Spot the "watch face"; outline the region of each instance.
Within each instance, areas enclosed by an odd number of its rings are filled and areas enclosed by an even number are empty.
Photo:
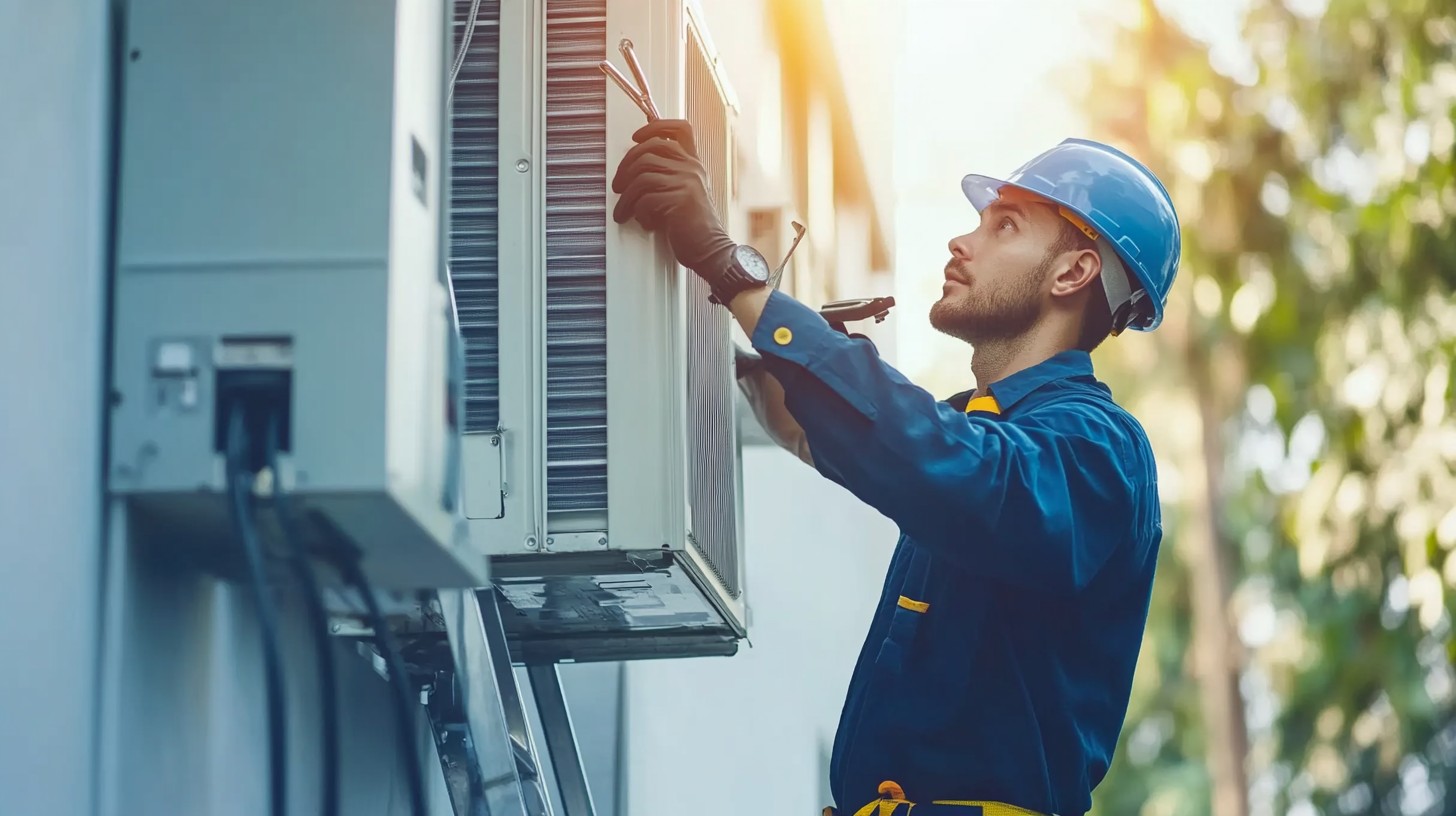
[[[772,273],[765,258],[753,247],[745,245],[738,245],[733,251],[733,258],[738,267],[754,280],[766,283]]]

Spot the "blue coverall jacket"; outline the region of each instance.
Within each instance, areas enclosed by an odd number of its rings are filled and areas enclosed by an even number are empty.
[[[1110,390],[1094,378],[1089,354],[1070,350],[990,385],[966,411],[969,393],[941,402],[882,361],[871,344],[836,332],[816,313],[781,293],[773,293],[750,339],[784,389],[786,408],[804,429],[816,469],[897,523],[902,533],[848,691],[834,746],[830,782],[837,807],[851,812],[875,798],[881,780],[898,781],[912,800],[996,800],[1047,814],[1084,814],[1091,806],[1091,791],[1105,775],[1123,723],[1147,613],[1162,528],[1154,459],[1141,424],[1112,401]]]

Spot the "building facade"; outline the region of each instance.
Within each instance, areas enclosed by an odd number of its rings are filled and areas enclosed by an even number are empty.
[[[8,69],[0,77],[7,122],[0,138],[0,353],[8,375],[0,406],[0,540],[5,548],[0,578],[0,646],[13,668],[0,676],[0,716],[8,736],[0,753],[0,809],[11,815],[252,814],[266,811],[267,764],[259,635],[245,592],[207,577],[170,568],[129,541],[124,508],[106,503],[103,491],[112,173],[114,6],[109,0],[55,0],[12,5],[0,17]],[[744,466],[752,641],[734,658],[565,667],[563,676],[600,814],[668,814],[696,801],[695,813],[736,813],[772,800],[775,812],[811,811],[825,803],[828,750],[843,691],[895,537],[890,523],[757,435],[748,422]],[[858,4],[852,20],[820,0],[705,0],[702,10],[739,99],[739,172],[731,229],[772,256],[788,248],[788,219],[809,227],[783,286],[813,306],[833,299],[893,293],[885,116],[845,78],[873,42],[896,42],[894,4]],[[388,713],[388,686],[373,666],[344,641],[334,644],[340,672],[344,813],[406,814],[403,762]],[[297,599],[284,599],[284,645],[290,705],[290,811],[310,812],[318,800],[321,768],[310,652]],[[431,770],[437,759],[422,717],[413,748]],[[892,323],[865,329],[884,353],[894,357]],[[450,812],[441,777],[430,773],[435,813]]]

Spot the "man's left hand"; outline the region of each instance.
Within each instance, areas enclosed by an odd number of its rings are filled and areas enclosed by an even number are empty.
[[[640,129],[632,136],[637,143],[622,159],[612,183],[612,189],[621,195],[612,214],[618,224],[635,218],[646,230],[664,232],[678,262],[710,280],[725,268],[734,244],[724,229],[710,197],[707,172],[697,157],[692,127],[686,120],[658,120]]]

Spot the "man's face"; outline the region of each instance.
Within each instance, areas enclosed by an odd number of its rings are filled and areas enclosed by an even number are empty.
[[[980,224],[974,232],[954,238],[949,244],[951,258],[946,266],[942,297],[930,308],[930,324],[941,332],[973,344],[984,341],[1010,339],[1023,335],[1038,321],[1048,297],[1049,273],[1055,258],[1048,253],[1060,234],[1062,220],[1051,205],[1029,196],[1004,195],[982,211]]]

